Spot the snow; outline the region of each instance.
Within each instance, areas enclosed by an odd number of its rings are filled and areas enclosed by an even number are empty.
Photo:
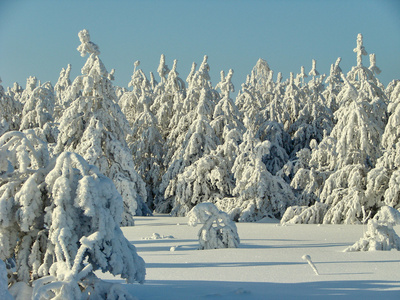
[[[125,237],[136,246],[138,253],[146,262],[147,275],[145,284],[126,285],[127,289],[138,299],[244,299],[306,299],[313,298],[374,299],[381,297],[388,299],[400,299],[399,251],[342,252],[345,248],[351,245],[361,237],[366,229],[363,225],[316,225],[306,224],[281,226],[275,223],[236,223],[241,242],[238,248],[230,248],[198,251],[197,229],[187,225],[188,217],[171,217],[164,215],[156,215],[151,217],[135,217],[135,227],[122,227]],[[318,277],[302,257],[309,256],[320,274]],[[108,274],[96,273],[100,278],[122,283],[123,281]],[[173,236],[173,239],[142,239],[153,235],[155,231],[161,236]],[[400,234],[400,226],[396,225],[395,230]]]

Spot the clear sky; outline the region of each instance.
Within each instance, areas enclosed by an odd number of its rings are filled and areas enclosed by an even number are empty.
[[[289,72],[299,73],[302,65],[309,73],[312,59],[317,59],[317,70],[321,73],[329,73],[330,65],[342,56],[341,68],[346,74],[356,63],[355,48],[357,34],[362,32],[367,53],[376,53],[377,65],[383,72],[377,77],[386,85],[393,79],[400,79],[400,0],[291,0],[260,1],[254,0],[185,0],[110,1],[96,0],[65,1],[57,0],[0,0],[0,75],[4,87],[11,86],[16,81],[25,87],[26,78],[32,75],[44,82],[49,80],[55,85],[62,67],[66,67],[69,62],[72,66],[71,80],[78,76],[86,58],[82,58],[76,49],[79,44],[78,32],[85,28],[89,30],[93,42],[100,46],[100,57],[109,71],[115,67],[115,85],[127,87],[134,68],[133,63],[137,60],[142,61],[140,66],[147,75],[152,70],[158,79],[156,71],[161,53],[165,54],[168,66],[172,67],[173,59],[178,59],[178,72],[185,81],[193,61],[199,66],[205,53],[209,56],[211,80],[214,85],[219,81],[221,69],[227,72],[231,67],[235,72],[233,80],[237,91],[259,58],[264,58],[275,73],[282,72],[284,78],[289,78]],[[364,65],[369,66],[369,57],[364,57]]]

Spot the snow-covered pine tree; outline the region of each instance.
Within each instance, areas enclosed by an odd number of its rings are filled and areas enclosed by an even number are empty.
[[[16,101],[20,102],[21,96],[22,98],[23,88],[16,82],[15,81],[13,85],[10,89],[10,87],[7,88],[7,95],[11,97]]]
[[[59,133],[56,149],[58,153],[65,151],[75,152],[83,156],[89,163],[97,166],[101,172],[113,180],[124,201],[124,209],[122,221],[123,225],[133,225],[133,215],[145,215],[151,213],[145,204],[146,196],[146,185],[135,170],[132,156],[125,139],[130,130],[129,124],[118,105],[114,89],[109,78],[109,74],[98,56],[99,52],[98,46],[91,42],[88,30],[82,30],[79,34],[81,44],[78,49],[82,56],[90,54],[88,59],[82,70],[82,75],[77,77],[72,84],[71,97],[76,97],[60,119]]]
[[[207,56],[204,56],[203,61],[198,71],[195,71],[195,64],[193,64],[191,72],[193,74],[188,76],[189,85],[186,91],[186,96],[182,106],[178,100],[174,105],[174,115],[170,121],[170,131],[166,139],[164,150],[165,155],[164,160],[164,165],[166,169],[170,167],[173,161],[180,156],[180,152],[190,126],[198,117],[197,111],[200,101],[205,108],[202,110],[209,122],[212,120],[215,107],[215,103],[220,97],[218,93],[212,86],[208,72],[210,68],[207,62]]]
[[[368,220],[368,229],[364,232],[364,236],[358,241],[353,245],[345,249],[344,252],[357,251],[389,251],[393,249],[400,251],[400,238],[392,226],[400,225],[400,212],[397,210],[387,206],[383,206],[379,211],[374,217],[373,219]]]

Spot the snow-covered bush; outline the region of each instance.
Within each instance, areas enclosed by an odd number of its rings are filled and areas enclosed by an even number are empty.
[[[388,206],[384,206],[375,216],[374,218],[368,221],[368,225],[367,230],[362,238],[353,245],[349,247],[344,250],[345,252],[356,251],[373,251],[382,250],[387,251],[392,249],[396,249],[400,251],[400,238],[397,234],[393,228],[394,225],[400,225],[400,212],[393,208]]]
[[[199,223],[204,223],[198,234],[199,240],[199,250],[226,248],[238,248],[240,241],[237,231],[236,224],[231,220],[227,214],[219,210],[214,204],[205,202],[197,205],[190,211],[188,215],[189,219],[188,224],[191,226],[195,226]]]

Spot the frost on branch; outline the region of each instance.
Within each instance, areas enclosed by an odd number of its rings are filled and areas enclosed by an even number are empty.
[[[193,208],[188,214],[189,220],[188,224],[191,226],[195,226],[199,223],[204,223],[198,234],[199,240],[199,250],[226,248],[238,248],[240,241],[237,231],[236,224],[231,220],[227,214],[221,211],[212,203],[200,203]]]
[[[357,47],[353,49],[353,52],[355,52],[357,56],[357,67],[362,67],[362,58],[363,54],[365,57],[367,54],[367,53],[364,46],[363,45],[363,37],[361,33],[359,33],[357,37]]]
[[[400,238],[397,234],[393,228],[394,225],[400,225],[400,212],[394,208],[387,206],[383,206],[373,219],[368,221],[368,228],[363,237],[357,242],[353,245],[349,247],[344,250],[345,252],[358,251],[374,251],[381,250],[388,251],[392,249],[396,249],[400,251]]]
[[[85,29],[81,31],[78,34],[81,44],[82,45],[79,45],[77,49],[81,54],[82,58],[83,57],[87,54],[91,54],[98,55],[100,54],[99,48],[97,45],[90,41],[90,35],[88,31],[88,30]]]

